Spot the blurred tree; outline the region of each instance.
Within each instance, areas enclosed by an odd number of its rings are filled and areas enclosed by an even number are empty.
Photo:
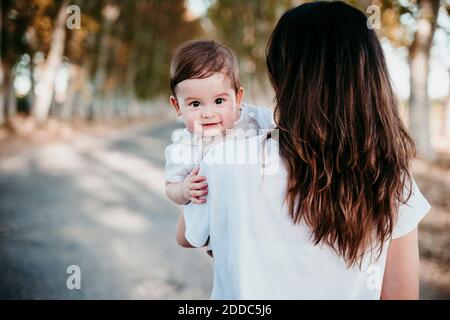
[[[9,110],[13,110],[16,105],[14,87],[14,66],[27,54],[29,63],[20,65],[30,69],[25,75],[29,75],[32,89],[27,98],[32,100],[32,113],[38,122],[45,121],[49,115],[71,120],[73,116],[82,117],[101,118],[117,116],[127,116],[137,111],[131,111],[130,107],[136,99],[147,100],[168,93],[168,73],[171,56],[176,46],[185,41],[196,37],[203,32],[198,19],[187,19],[186,10],[186,1],[138,0],[123,1],[117,0],[71,0],[70,5],[78,6],[81,13],[81,29],[71,29],[66,26],[69,0],[6,0],[1,3],[1,76],[0,113],[4,114],[4,106]],[[64,79],[67,75],[69,80],[66,91],[61,94],[61,88],[66,87]],[[62,76],[60,83],[54,82],[57,76]],[[56,93],[55,86],[59,88]]]
[[[39,43],[44,46],[48,45],[48,52],[46,58],[41,67],[41,77],[39,85],[39,90],[36,94],[32,110],[37,121],[40,122],[47,120],[53,96],[56,73],[62,61],[64,50],[66,31],[66,21],[67,13],[66,13],[69,0],[63,0],[62,3],[53,3],[48,0],[34,0],[37,6],[37,13],[35,16],[35,23],[38,24],[44,23],[44,21],[49,21],[49,17],[44,13],[51,4],[58,6],[58,11],[53,28],[45,30],[48,32],[39,33],[39,35],[48,37]]]
[[[1,52],[2,42],[2,38],[1,36],[3,28],[2,29],[2,24],[3,18],[2,20],[3,12],[3,8],[1,4],[0,5],[0,90],[2,90],[3,84],[3,79],[4,75],[3,72],[2,57]],[[0,91],[0,125],[4,124],[5,119],[4,110],[4,101],[3,96],[4,96],[2,91]]]
[[[265,55],[265,48],[270,36],[277,21],[281,14],[288,8],[299,4],[304,1],[290,1],[286,0],[278,1],[273,0],[261,1],[255,0],[243,1],[217,0],[208,10],[207,16],[215,28],[212,31],[212,37],[220,41],[231,48],[236,54],[241,70],[241,77],[244,82],[254,87],[252,89],[253,95],[266,91],[267,87],[266,85],[267,81]]]
[[[437,22],[438,12],[440,7],[445,8],[445,1],[435,0],[427,0],[405,1],[400,2],[389,0],[378,0],[373,3],[380,5],[382,9],[381,33],[388,38],[393,45],[407,47],[409,53],[410,77],[409,120],[409,128],[417,147],[418,152],[422,157],[433,158],[434,154],[431,146],[430,127],[430,104],[428,94],[428,82],[430,53],[436,28],[438,27]]]
[[[102,25],[99,44],[100,44],[97,59],[97,65],[94,80],[94,106],[90,108],[89,118],[99,118],[99,115],[103,115],[103,110],[105,106],[103,105],[104,101],[105,92],[104,92],[107,73],[107,66],[110,53],[112,49],[112,43],[113,41],[111,32],[113,28],[112,27],[119,15],[121,10],[119,6],[112,1],[107,1],[102,8]]]
[[[175,1],[168,1],[154,0],[152,1],[138,1],[139,7],[135,30],[133,43],[134,49],[138,54],[136,65],[134,84],[136,94],[139,99],[148,99],[161,94],[168,92],[169,74],[169,67],[172,53],[179,44],[186,41],[199,36],[202,32],[199,20],[186,20],[186,2],[181,0]]]
[[[445,113],[444,132],[446,137],[450,142],[450,66],[448,63],[447,68],[449,79],[449,85],[447,97],[445,103]],[[445,8],[446,13],[447,17],[447,21],[449,21],[448,17],[450,16],[450,1],[447,1]],[[450,42],[450,24],[448,24],[442,28],[446,31],[447,38]],[[446,52],[447,57],[447,61],[449,61],[450,53]]]
[[[450,142],[450,86],[449,84],[449,89],[446,100],[445,101],[445,111],[444,109],[445,114],[444,131],[446,137]],[[450,84],[450,68],[448,68],[449,82]]]
[[[69,84],[66,98],[61,108],[60,115],[61,119],[82,118],[88,117],[88,108],[91,103],[92,95],[90,84],[90,73],[95,63],[96,55],[96,37],[99,31],[101,21],[97,16],[101,10],[102,1],[74,0],[70,3],[81,8],[81,28],[68,31],[67,36],[64,55],[70,63],[69,66]]]
[[[121,12],[116,18],[114,23],[102,23],[97,34],[99,46],[95,50],[95,60],[93,72],[95,99],[91,107],[95,118],[102,117],[110,117],[118,114],[123,116],[127,116],[135,112],[131,106],[134,99],[148,100],[168,92],[168,72],[171,55],[174,49],[179,43],[197,36],[202,31],[198,20],[190,21],[185,20],[186,7],[184,1],[180,0],[169,1],[153,0],[134,0],[123,2],[103,1],[101,8],[106,6],[115,5]],[[104,20],[104,17],[96,17],[96,20],[100,19]]]
[[[30,32],[28,27],[31,23],[33,14],[33,7],[25,0],[2,0],[1,4],[1,31],[0,48],[1,70],[0,103],[0,124],[14,114],[16,110],[16,101],[14,87],[14,78],[13,69],[15,65],[19,60],[23,54],[32,54],[32,49],[27,40],[30,36]]]
[[[418,9],[420,14],[417,20],[417,27],[415,33],[414,39],[409,48],[410,74],[410,84],[411,90],[409,104],[410,118],[410,129],[413,136],[419,152],[428,157],[433,157],[433,150],[431,146],[430,131],[430,106],[428,94],[428,82],[430,53],[437,22],[437,18],[439,7],[439,0],[418,0]]]

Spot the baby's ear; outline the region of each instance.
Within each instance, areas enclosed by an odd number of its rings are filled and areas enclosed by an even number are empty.
[[[244,88],[242,87],[240,87],[237,92],[236,95],[236,103],[238,106],[242,106],[241,105],[243,101],[244,92]]]
[[[181,113],[180,108],[177,100],[172,94],[170,97],[170,102],[173,107],[174,107],[178,117],[179,115],[180,117]]]

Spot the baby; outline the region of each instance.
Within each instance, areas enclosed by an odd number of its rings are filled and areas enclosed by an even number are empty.
[[[167,197],[176,203],[182,205],[191,201],[198,204],[205,203],[208,191],[206,178],[198,175],[199,169],[197,165],[207,151],[216,138],[226,136],[238,130],[257,133],[261,129],[271,129],[275,127],[271,110],[267,108],[256,107],[243,103],[244,89],[240,86],[238,65],[234,54],[225,46],[214,41],[204,40],[188,41],[176,50],[170,69],[170,85],[172,93],[170,101],[178,116],[181,116],[185,125],[184,129],[176,130],[172,136],[172,143],[165,150],[166,165],[165,170]]]

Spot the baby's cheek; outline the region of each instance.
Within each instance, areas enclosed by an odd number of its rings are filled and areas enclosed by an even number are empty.
[[[231,111],[222,115],[222,119],[223,127],[226,129],[230,129],[234,127],[235,117],[235,113]]]
[[[223,124],[223,128],[226,129],[232,129],[234,127],[234,123],[233,122],[228,120],[229,121],[224,121]]]
[[[187,128],[188,129],[192,132],[195,132],[196,125],[199,121],[198,117],[196,117],[192,115],[188,116],[187,115],[184,119],[185,124]]]

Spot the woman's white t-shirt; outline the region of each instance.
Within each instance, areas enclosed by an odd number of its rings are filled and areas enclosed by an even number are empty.
[[[379,299],[387,254],[387,244],[377,261],[369,252],[364,258],[362,268],[354,267],[348,268],[344,260],[326,245],[314,245],[310,239],[310,234],[306,226],[302,223],[294,225],[283,202],[287,178],[287,174],[279,157],[277,140],[269,139],[265,149],[261,149],[261,135],[245,140],[231,140],[215,146],[210,150],[201,163],[200,175],[206,176],[209,187],[206,204],[189,204],[183,207],[186,226],[185,238],[195,247],[201,247],[210,239],[210,245],[214,255],[214,276],[211,299]],[[393,239],[398,238],[412,231],[429,210],[430,206],[414,182],[411,197],[407,203],[400,206],[398,220],[394,228]],[[264,150],[264,165],[260,160],[261,150]]]

